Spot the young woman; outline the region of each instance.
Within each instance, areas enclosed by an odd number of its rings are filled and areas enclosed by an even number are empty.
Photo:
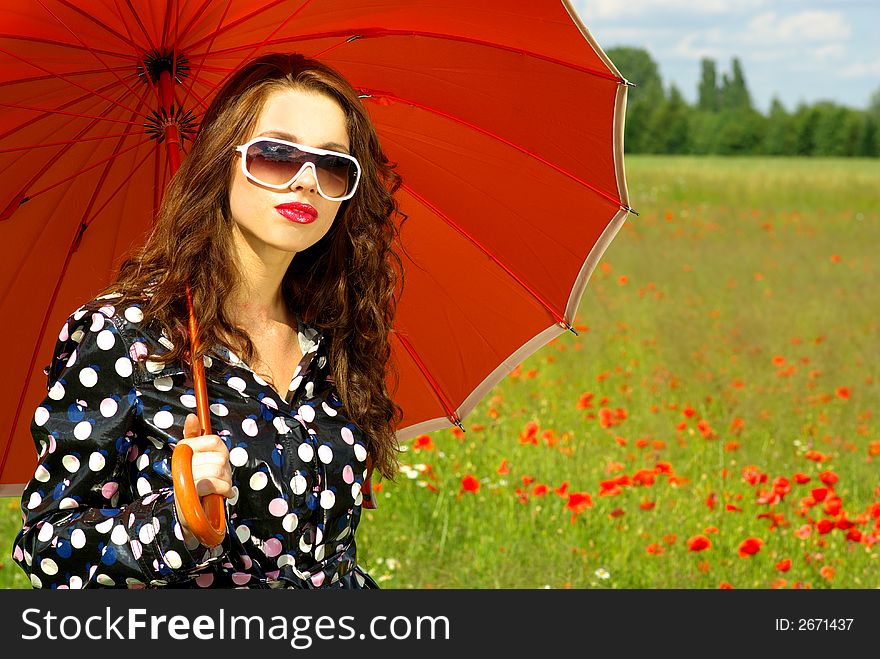
[[[35,412],[32,428],[40,463],[22,498],[23,526],[14,543],[14,560],[28,573],[35,588],[132,587],[377,587],[358,565],[354,535],[369,492],[367,462],[388,479],[397,471],[395,430],[402,411],[387,395],[385,377],[401,260],[392,249],[400,179],[382,151],[375,130],[355,90],[342,76],[319,62],[298,55],[274,54],[254,59],[233,74],[211,102],[191,150],[167,190],[154,229],[141,249],[124,263],[115,282],[71,315],[61,330],[48,375],[48,395]],[[199,495],[218,494],[227,499],[227,534],[221,546],[204,547],[191,535],[175,499],[170,470],[171,452],[181,440],[193,448],[193,472]],[[204,361],[213,434],[200,435],[190,364],[192,358]],[[189,353],[185,288],[191,286],[200,337],[195,355]]]

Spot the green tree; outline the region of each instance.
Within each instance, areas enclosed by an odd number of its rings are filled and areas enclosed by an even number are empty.
[[[689,137],[689,118],[691,111],[678,88],[674,84],[670,86],[668,99],[663,102],[660,108],[652,115],[649,128],[653,144],[653,152],[668,154],[681,154],[690,152]]]
[[[717,78],[716,64],[714,60],[704,57],[701,61],[701,77],[698,89],[698,110],[706,112],[715,112],[719,110],[719,92]]]
[[[778,98],[774,97],[772,101],[767,121],[764,141],[763,152],[772,155],[793,155],[795,151],[795,136],[793,130],[793,121],[791,116]]]
[[[652,122],[652,115],[659,110],[665,101],[662,82],[658,66],[647,51],[641,48],[629,47],[608,48],[606,53],[624,77],[637,86],[628,89],[625,135],[625,148],[627,152],[654,152],[656,148],[649,126]]]
[[[732,73],[730,77],[724,74],[720,94],[720,107],[724,110],[752,110],[752,104],[750,94],[749,94],[741,64],[738,58],[732,58]]]

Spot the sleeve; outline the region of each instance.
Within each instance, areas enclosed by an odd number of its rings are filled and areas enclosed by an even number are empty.
[[[14,542],[13,558],[28,575],[34,588],[132,587],[157,586],[185,580],[222,556],[222,547],[210,550],[191,539],[187,546],[175,513],[173,489],[169,481],[153,488],[130,482],[142,439],[137,434],[142,407],[132,375],[135,368],[122,334],[104,308],[93,312],[82,307],[67,320],[59,335],[48,374],[48,394],[35,412],[31,428],[40,461],[22,496],[23,525]]]

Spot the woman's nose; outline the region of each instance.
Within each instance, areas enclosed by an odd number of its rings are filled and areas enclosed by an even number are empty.
[[[310,162],[305,162],[302,167],[294,179],[289,186],[292,190],[303,189],[307,189],[315,192],[317,188],[316,178],[317,178],[314,164]]]

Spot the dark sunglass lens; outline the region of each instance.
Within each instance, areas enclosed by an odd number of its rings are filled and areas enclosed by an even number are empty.
[[[336,156],[325,155],[318,157],[317,166],[319,182],[324,193],[331,197],[342,197],[349,191],[354,179],[354,164],[350,160]]]
[[[280,185],[291,179],[303,164],[302,152],[295,148],[287,145],[270,142],[257,142],[248,148],[246,164],[248,170],[252,176],[261,181],[273,185]]]

